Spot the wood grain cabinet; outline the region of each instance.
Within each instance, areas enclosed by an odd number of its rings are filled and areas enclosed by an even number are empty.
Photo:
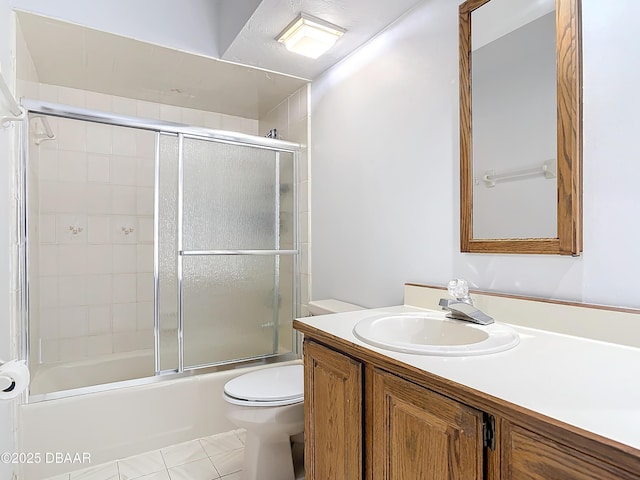
[[[481,412],[383,371],[375,369],[372,374],[371,398],[366,399],[371,412],[371,429],[367,448],[371,450],[371,479],[415,480],[419,479],[442,480],[478,480],[483,478],[483,449],[482,430],[483,416]]]
[[[310,341],[305,341],[304,353],[305,377],[305,462],[308,480],[358,480],[364,478],[379,480],[478,480],[483,478],[482,413],[382,370],[374,369],[367,373],[367,395],[364,394],[363,364],[355,359]],[[365,462],[363,455],[365,449],[370,462]]]
[[[577,480],[640,479],[640,470],[633,473],[627,472],[596,457],[582,453],[580,451],[507,421],[503,421],[501,428],[501,448],[502,452],[501,471],[501,480],[545,480],[550,479]]]
[[[347,356],[321,346],[315,343],[305,341],[304,347],[305,393],[305,457],[306,479],[357,480],[362,479],[362,427],[363,423],[362,404],[362,364]]]
[[[324,345],[309,337],[310,331],[305,331],[304,354],[305,376],[305,454],[306,480],[625,480],[640,479],[640,452],[474,391],[426,373],[421,373],[368,351],[322,339]]]

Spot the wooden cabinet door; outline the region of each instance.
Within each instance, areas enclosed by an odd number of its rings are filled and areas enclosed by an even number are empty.
[[[305,464],[307,480],[361,480],[363,468],[362,443],[362,366],[360,362],[310,341],[304,342],[305,394]]]
[[[501,448],[502,452],[501,473],[501,480],[631,480],[640,478],[635,474],[629,473],[593,457],[587,455],[567,446],[513,424],[507,421],[503,421],[501,431]]]
[[[372,469],[370,477],[376,480],[478,480],[483,479],[483,449],[482,430],[483,416],[481,412],[383,371],[373,370],[371,394],[366,407],[372,409],[372,414],[366,417],[374,423],[368,437],[372,451],[367,457]]]

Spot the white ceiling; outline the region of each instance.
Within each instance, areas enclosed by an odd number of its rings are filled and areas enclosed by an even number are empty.
[[[422,0],[211,0],[217,2],[217,32],[199,32],[218,37],[219,59],[199,53],[189,53],[166,42],[162,46],[52,18],[58,13],[52,3],[44,3],[50,10],[40,12],[47,17],[18,10],[17,15],[24,39],[35,66],[39,82],[186,107],[258,119],[291,94],[357,49]],[[314,60],[290,52],[274,38],[302,11],[346,28],[346,32],[329,52]],[[201,13],[211,15],[210,9]]]
[[[255,66],[312,80],[320,74],[361,46],[388,26],[422,0],[262,0],[229,47],[221,54],[221,58],[231,61]],[[307,13],[344,28],[346,32],[331,50],[315,60],[291,53],[275,39],[300,12]]]

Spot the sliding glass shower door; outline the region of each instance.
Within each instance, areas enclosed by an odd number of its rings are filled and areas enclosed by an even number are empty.
[[[127,385],[155,381],[154,376],[180,373],[201,367],[230,368],[246,362],[288,360],[295,347],[292,325],[298,302],[296,170],[298,144],[230,132],[215,131],[26,100],[31,121],[24,128],[21,174],[21,240],[23,347],[31,373],[30,402],[100,390],[127,381]],[[57,134],[44,140],[40,131],[43,122]]]
[[[176,289],[175,303],[166,299],[159,307],[159,318],[161,323],[160,370],[174,369],[183,370],[201,366],[225,363],[288,352],[292,349],[292,319],[295,314],[295,260],[296,250],[294,190],[294,153],[182,135],[175,137],[162,136],[160,151],[173,156],[177,149],[177,161],[160,161],[160,223],[170,223],[172,215],[177,226],[170,234],[161,228],[158,251],[166,259],[159,273],[160,299],[164,290]],[[178,186],[172,193],[171,183]]]

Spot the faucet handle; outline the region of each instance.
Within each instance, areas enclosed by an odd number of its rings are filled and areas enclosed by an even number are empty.
[[[444,299],[440,299],[439,305],[450,312],[446,317],[461,320],[467,321],[482,325],[487,325],[493,323],[494,319],[475,307],[470,303],[456,300],[456,301]]]
[[[463,279],[453,279],[448,283],[447,287],[449,295],[450,295],[458,300],[463,301],[470,302],[471,298],[469,294],[469,290],[467,281]]]

